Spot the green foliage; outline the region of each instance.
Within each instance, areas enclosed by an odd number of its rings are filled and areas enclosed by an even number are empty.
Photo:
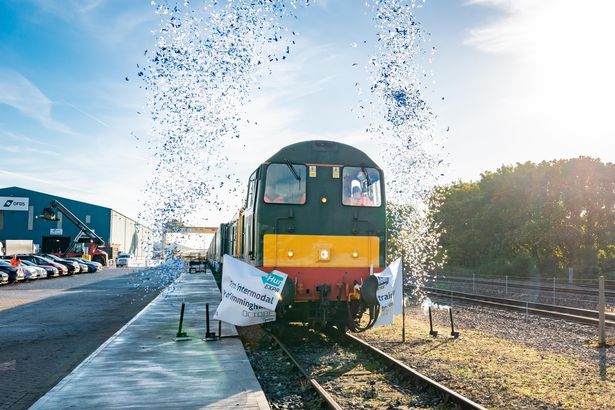
[[[480,272],[520,274],[539,272],[555,274],[572,267],[578,275],[590,276],[615,270],[615,165],[585,156],[576,159],[547,161],[536,164],[530,162],[502,167],[496,171],[482,174],[480,181],[468,183],[460,182],[440,189],[439,193],[443,199],[442,204],[435,216],[435,221],[440,224],[445,232],[441,237],[441,245],[446,249],[450,266],[472,267]]]

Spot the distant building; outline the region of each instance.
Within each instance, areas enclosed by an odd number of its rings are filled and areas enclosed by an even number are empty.
[[[151,250],[143,239],[150,235],[149,229],[113,209],[18,187],[0,188],[0,240],[32,240],[39,248],[41,252],[54,252],[66,250],[81,230],[59,212],[57,221],[49,221],[38,217],[53,199],[59,201],[107,243],[118,245],[120,252],[129,252],[138,257],[151,255]]]

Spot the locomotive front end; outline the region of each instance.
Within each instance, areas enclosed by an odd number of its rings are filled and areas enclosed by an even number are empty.
[[[257,168],[249,178],[246,199],[236,217],[227,224],[222,224],[208,251],[208,259],[218,276],[221,271],[222,255],[228,254],[266,272],[276,270],[286,273],[288,277],[276,310],[278,320],[296,320],[324,326],[332,324],[355,331],[365,330],[375,323],[379,309],[376,293],[378,282],[373,273],[384,270],[386,255],[385,197],[383,172],[365,153],[349,145],[328,141],[307,141],[290,145],[282,149]]]
[[[386,251],[386,234],[383,172],[363,152],[343,144],[323,141],[311,141],[293,145],[282,150],[261,167],[261,198],[256,209],[256,224],[259,234],[256,266],[265,271],[277,270],[287,273],[291,280],[280,305],[279,316],[322,324],[335,324],[358,332],[372,325],[378,315],[375,296],[377,282],[369,279],[371,274],[384,270]],[[366,311],[368,320],[361,320]]]

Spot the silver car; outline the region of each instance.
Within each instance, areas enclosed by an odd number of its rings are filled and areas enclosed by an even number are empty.
[[[26,263],[29,261],[25,261],[21,260],[22,268],[26,268],[33,269],[37,272],[37,277],[40,279],[49,277],[48,276],[47,270],[41,267],[40,267],[30,263],[32,262]]]
[[[22,263],[21,266],[22,271],[23,269],[25,280],[34,280],[39,278],[39,272],[36,268],[29,266],[26,265]]]

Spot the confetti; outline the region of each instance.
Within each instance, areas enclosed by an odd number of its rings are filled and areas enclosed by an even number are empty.
[[[403,256],[405,276],[415,287],[413,293],[420,301],[425,298],[423,287],[430,275],[442,267],[444,259],[439,244],[440,230],[433,220],[434,211],[439,205],[439,199],[434,190],[442,173],[444,164],[442,148],[443,144],[435,129],[436,115],[424,97],[425,87],[420,79],[431,76],[422,69],[421,58],[432,55],[436,48],[425,48],[430,38],[415,17],[414,10],[421,7],[425,1],[377,0],[367,0],[367,6],[372,12],[377,31],[377,50],[368,63],[370,99],[369,104],[361,100],[359,107],[363,116],[373,120],[368,129],[373,138],[384,143],[385,169],[390,170],[387,174],[387,217],[391,226],[389,246],[393,251],[390,255]]]

